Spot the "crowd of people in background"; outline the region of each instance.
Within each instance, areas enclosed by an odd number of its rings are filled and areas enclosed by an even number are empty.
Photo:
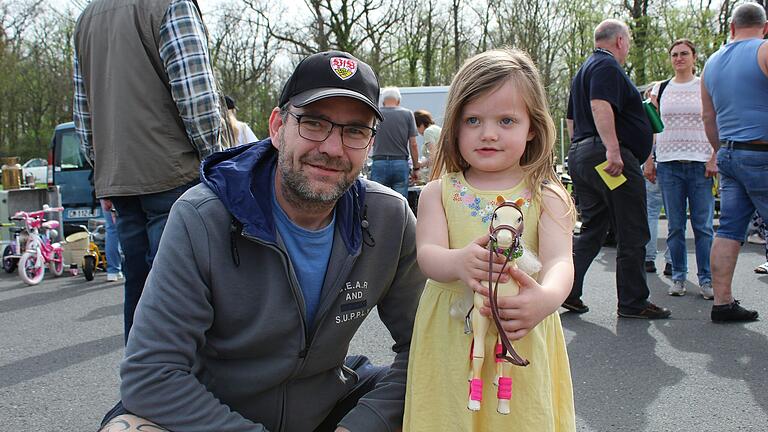
[[[768,50],[763,40],[768,30],[763,6],[747,2],[736,9],[730,26],[731,40],[708,60],[704,70],[711,70],[708,81],[696,76],[696,48],[692,40],[680,39],[670,45],[669,54],[674,77],[651,86],[648,96],[660,114],[665,129],[654,135],[651,148],[649,124],[640,108],[637,91],[626,76],[610,77],[598,60],[601,55],[608,65],[624,62],[631,38],[628,31],[621,32],[607,44],[599,42],[600,27],[596,33],[596,50],[574,79],[568,113],[572,144],[569,155],[569,166],[579,200],[582,222],[581,233],[575,244],[576,283],[570,296],[562,306],[579,314],[590,310],[581,300],[583,274],[602,243],[608,227],[617,231],[617,288],[619,295],[619,316],[628,316],[622,312],[622,297],[648,298],[645,278],[638,275],[637,243],[633,239],[646,236],[644,270],[649,273],[656,272],[658,218],[663,206],[668,221],[664,273],[673,279],[667,294],[674,296],[685,295],[688,268],[685,235],[689,215],[694,235],[699,293],[705,299],[714,301],[711,313],[712,321],[751,321],[758,318],[758,312],[743,308],[732,296],[731,280],[740,245],[746,240],[749,218],[765,211],[765,189],[758,173],[765,169],[764,153],[768,148],[765,96],[768,71]],[[642,170],[645,180],[644,201],[624,195],[631,190],[635,195],[635,161],[640,149],[649,149]],[[613,176],[621,174],[627,178],[622,186],[614,190],[602,184],[590,168],[607,159],[604,171]],[[715,201],[714,180],[719,171],[720,221],[716,239],[713,224]],[[671,313],[650,303],[647,309],[637,314],[649,318],[667,318]],[[647,217],[647,226],[639,226],[634,216],[640,209]],[[749,240],[763,243],[759,227]],[[628,83],[629,92],[615,88],[617,83]],[[590,147],[595,156],[583,163]],[[759,265],[754,272],[761,273],[766,265]],[[589,104],[585,106],[584,93],[588,93]],[[591,80],[591,76],[602,76],[603,80]]]

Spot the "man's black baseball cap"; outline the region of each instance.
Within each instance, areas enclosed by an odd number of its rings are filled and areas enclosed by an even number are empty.
[[[278,105],[282,107],[288,102],[297,107],[301,107],[325,98],[334,97],[349,97],[363,102],[373,110],[380,121],[384,119],[378,107],[380,89],[377,77],[371,67],[348,53],[339,51],[327,51],[308,56],[300,62],[283,88]]]

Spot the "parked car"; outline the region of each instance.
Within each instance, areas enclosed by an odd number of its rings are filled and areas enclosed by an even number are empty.
[[[49,150],[49,158],[48,165],[51,172],[50,181],[52,185],[58,185],[60,189],[62,207],[64,207],[63,218],[65,235],[79,230],[78,225],[86,224],[89,219],[102,217],[100,204],[94,193],[93,182],[93,170],[82,152],[73,121],[57,125]]]
[[[33,181],[37,184],[38,183],[48,184],[48,163],[45,159],[39,158],[34,158],[29,160],[22,165],[23,178],[26,179],[29,174],[33,175],[35,180]]]

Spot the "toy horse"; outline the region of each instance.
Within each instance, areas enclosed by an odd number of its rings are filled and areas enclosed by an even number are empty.
[[[514,280],[504,283],[491,280],[493,255],[502,255],[506,257],[504,268],[508,265],[517,269],[516,260],[522,257],[524,250],[521,237],[523,230],[522,198],[513,202],[497,196],[497,205],[490,223],[490,240],[488,244],[489,256],[489,295],[493,321],[497,337],[494,352],[497,365],[497,376],[495,382],[498,386],[497,396],[498,400],[497,411],[502,414],[509,414],[512,390],[511,365],[526,366],[530,363],[518,355],[504,332],[499,315],[497,300],[498,296],[513,296],[518,294],[520,288]],[[485,338],[490,326],[491,320],[481,315],[479,311],[483,304],[483,295],[473,293],[473,307],[467,317],[471,322],[473,341],[471,349],[471,377],[469,387],[468,409],[478,411],[481,405],[483,381],[481,376],[485,352]],[[540,268],[540,264],[534,256],[524,271],[534,273]]]

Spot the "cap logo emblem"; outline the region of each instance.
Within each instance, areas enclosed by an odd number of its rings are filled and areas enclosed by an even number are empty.
[[[332,57],[330,60],[330,64],[331,68],[336,75],[342,80],[346,80],[354,76],[357,71],[358,67],[358,62],[352,59],[341,57]]]

